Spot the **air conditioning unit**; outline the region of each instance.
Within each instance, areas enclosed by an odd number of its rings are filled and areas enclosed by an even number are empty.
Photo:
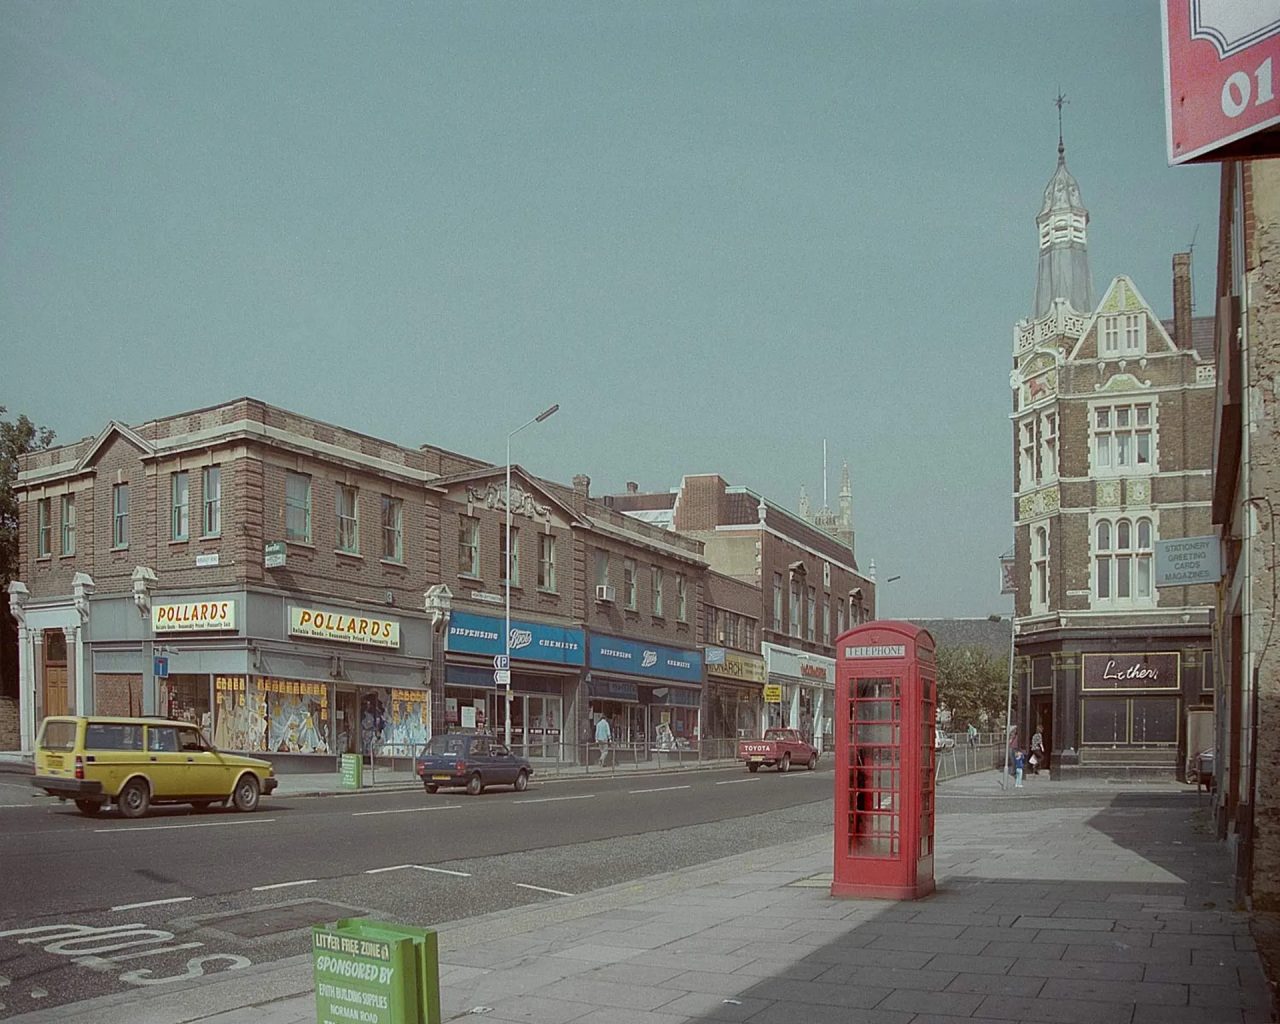
[[[613,603],[616,598],[616,591],[613,586],[605,585],[596,585],[596,601]]]

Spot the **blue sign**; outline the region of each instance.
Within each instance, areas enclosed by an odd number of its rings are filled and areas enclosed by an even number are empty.
[[[638,689],[636,684],[627,682],[610,680],[611,681],[591,681],[588,685],[588,693],[591,698],[624,702],[639,703]]]
[[[701,684],[703,677],[703,659],[701,651],[678,649],[616,637],[593,634],[590,639],[590,664],[593,669],[607,670],[639,676]]]
[[[511,619],[510,652],[513,659],[579,666],[585,664],[585,636],[584,631]],[[465,653],[497,657],[505,653],[502,634],[504,619],[455,611],[450,617],[445,649],[452,653]]]
[[[155,678],[162,679],[168,678],[169,674],[168,667],[168,658],[163,656],[156,656],[153,660],[153,673]]]
[[[705,661],[707,665],[721,665],[725,664],[726,658],[726,648],[715,646],[709,646],[704,649]]]

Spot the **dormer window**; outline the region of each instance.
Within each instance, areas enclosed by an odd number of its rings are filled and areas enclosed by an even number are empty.
[[[1127,314],[1124,318],[1124,353],[1129,354],[1140,354],[1145,353],[1145,316],[1141,314]]]
[[[1103,340],[1102,349],[1103,355],[1113,355],[1119,352],[1119,317],[1111,316],[1103,318],[1102,325],[1102,334]]]

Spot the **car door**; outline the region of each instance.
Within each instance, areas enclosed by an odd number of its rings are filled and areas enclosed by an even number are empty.
[[[182,794],[186,775],[184,771],[185,763],[179,749],[176,726],[148,724],[146,728],[146,773],[150,781],[152,798],[156,800],[172,799]]]
[[[227,796],[232,790],[234,768],[227,765],[222,758],[207,745],[198,729],[193,727],[177,727],[178,748],[184,762],[184,770],[187,774],[185,785],[187,792],[196,796]]]
[[[479,771],[485,785],[498,782],[494,772],[493,760],[490,753],[491,745],[490,739],[485,736],[476,736],[472,738],[469,750],[466,756],[466,760],[469,775],[471,771]]]
[[[500,784],[510,784],[514,783],[518,768],[516,760],[508,748],[501,744],[495,742],[490,744],[490,750],[489,759],[492,766],[490,770],[494,782]]]

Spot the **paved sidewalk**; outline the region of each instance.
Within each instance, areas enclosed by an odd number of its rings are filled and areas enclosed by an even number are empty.
[[[752,1024],[983,1024],[1016,1021],[1091,1024],[1253,1024],[1271,1020],[1270,995],[1245,915],[1232,905],[1227,854],[1211,835],[1204,798],[1178,783],[1058,783],[1033,778],[1023,790],[1002,790],[997,772],[949,781],[939,792],[937,894],[915,903],[831,899],[829,839],[777,846],[571,898],[551,899],[501,913],[439,925],[444,1017],[551,1024],[681,1024],[685,1022],[746,1021]],[[127,993],[14,1018],[12,1023],[115,1024],[312,1024],[316,1019],[309,955],[205,979],[184,990]]]

